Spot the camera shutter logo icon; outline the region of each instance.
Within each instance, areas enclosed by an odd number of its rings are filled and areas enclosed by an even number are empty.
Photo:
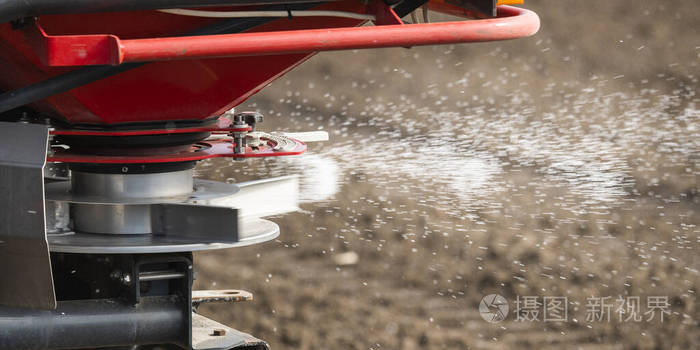
[[[498,323],[504,320],[508,314],[509,310],[509,305],[507,300],[503,296],[496,294],[490,294],[483,297],[479,304],[479,311],[482,318],[486,321],[492,323]]]

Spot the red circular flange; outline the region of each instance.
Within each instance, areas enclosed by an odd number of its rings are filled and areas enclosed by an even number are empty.
[[[247,147],[245,153],[237,154],[233,152],[233,146],[230,141],[217,140],[213,141],[205,141],[194,145],[187,151],[166,155],[124,156],[91,155],[87,154],[74,153],[69,150],[57,150],[51,155],[47,157],[47,162],[78,163],[113,164],[127,164],[164,163],[194,161],[220,157],[237,158],[271,157],[276,156],[298,155],[304,153],[308,147],[302,142],[294,139],[296,146],[293,150],[285,151],[275,151],[270,143],[255,149]]]

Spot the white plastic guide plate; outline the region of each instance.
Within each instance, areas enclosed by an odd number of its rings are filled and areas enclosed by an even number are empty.
[[[328,132],[324,131],[312,131],[308,132],[287,132],[281,133],[285,136],[303,142],[317,142],[328,141],[329,137]]]
[[[298,210],[299,194],[299,181],[297,176],[285,176],[281,177],[238,183],[239,192],[233,195],[199,202],[209,205],[230,207],[239,209],[239,217],[244,218],[274,216]]]

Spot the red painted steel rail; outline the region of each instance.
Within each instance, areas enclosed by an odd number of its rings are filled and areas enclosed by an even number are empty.
[[[46,64],[54,66],[66,66],[108,64],[116,65],[128,62],[158,61],[203,58],[270,55],[367,48],[397,47],[506,40],[533,35],[539,28],[539,18],[534,12],[517,7],[499,6],[498,17],[490,19],[414,24],[392,24],[372,26],[247,33],[184,37],[171,37],[122,40],[112,35],[70,35],[56,36],[48,35],[37,25],[33,34],[33,41],[43,40],[33,47],[42,49],[39,55]]]

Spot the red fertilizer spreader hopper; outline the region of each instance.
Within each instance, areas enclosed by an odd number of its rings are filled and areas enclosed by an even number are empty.
[[[297,210],[298,184],[294,176],[231,184],[193,178],[196,161],[215,157],[246,158],[297,155],[306,151],[305,141],[318,140],[318,134],[259,131],[263,116],[255,112],[234,113],[232,109],[277,78],[320,51],[480,42],[520,38],[536,33],[540,21],[534,12],[509,6],[513,0],[0,0],[0,349],[62,349],[85,348],[142,349],[267,349],[267,343],[195,313],[199,305],[212,302],[231,303],[253,299],[250,293],[235,289],[192,291],[194,251],[238,247],[267,241],[279,236],[279,226],[263,217]],[[428,10],[462,18],[457,21],[429,23]]]

